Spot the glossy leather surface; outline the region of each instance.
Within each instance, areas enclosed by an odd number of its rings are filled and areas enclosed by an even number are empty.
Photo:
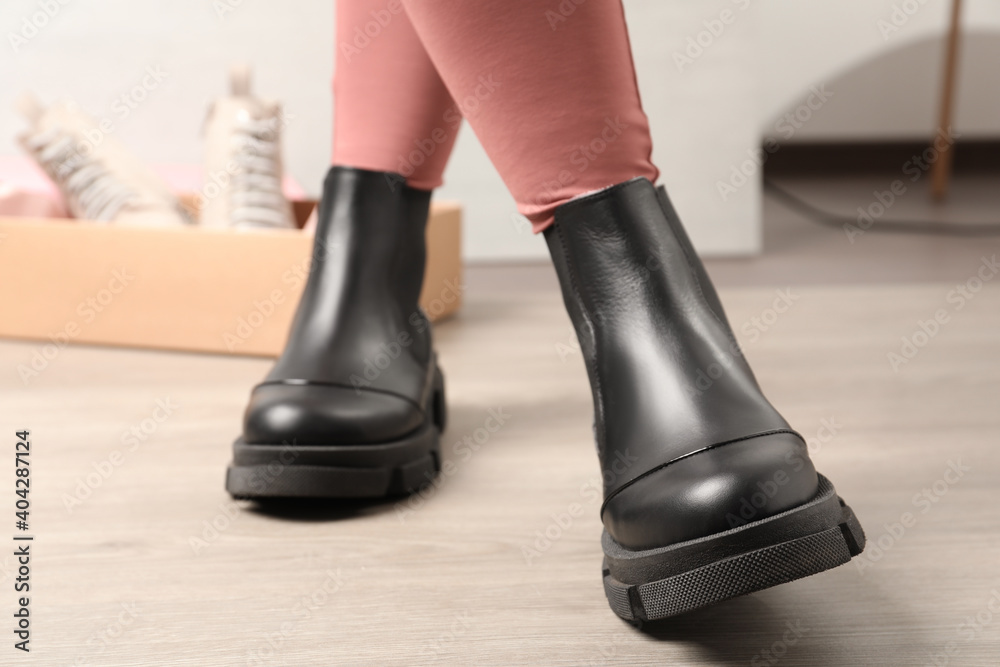
[[[721,532],[752,521],[768,517],[807,502],[817,491],[818,481],[805,445],[798,436],[790,433],[777,433],[724,445],[687,457],[644,476],[607,501],[602,517],[609,533],[620,543],[632,549],[647,549],[678,543]]]
[[[756,483],[783,470],[791,477],[755,514],[756,520],[809,501],[819,485],[802,440],[764,397],[739,348],[708,278],[686,236],[678,234],[679,220],[648,180],[639,178],[564,204],[555,211],[555,223],[544,232],[585,360],[594,395],[595,431],[604,480],[605,503],[601,513],[610,535],[630,549],[662,546],[728,529],[726,515],[740,510],[740,501]],[[796,456],[806,463],[791,471],[785,460]]]
[[[336,166],[330,169],[324,184],[308,280],[299,304],[285,349],[264,382],[254,389],[244,419],[244,440],[249,443],[358,444],[390,442],[418,429],[429,419],[434,367],[430,325],[418,304],[425,266],[425,229],[431,193],[407,187],[398,175]]]
[[[696,280],[706,303],[729,331],[731,328],[718,295],[680,220],[679,216],[670,201],[664,186],[656,186],[656,194],[665,217],[675,237],[695,275]]]
[[[254,389],[251,408],[247,411],[244,429],[244,442],[263,444],[275,444],[285,442],[300,444],[358,444],[387,442],[398,439],[418,429],[425,422],[423,413],[417,405],[394,394],[365,390],[357,391],[353,388],[312,384],[263,384]]]

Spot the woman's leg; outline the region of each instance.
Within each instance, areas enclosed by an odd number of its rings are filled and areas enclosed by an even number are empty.
[[[336,5],[336,53],[334,83],[334,123],[333,164],[402,174],[411,187],[428,191],[441,185],[443,172],[461,122],[461,116],[422,45],[398,0],[337,0]]]
[[[403,0],[412,22],[452,95],[464,109],[475,99],[479,108],[466,116],[524,212],[544,233],[587,369],[594,400],[594,428],[604,484],[602,507],[605,592],[615,613],[628,620],[655,620],[822,571],[846,562],[864,547],[861,527],[827,480],[816,473],[805,442],[765,398],[665,192],[655,189],[647,123],[639,103],[621,6],[616,0],[589,0],[562,21],[533,0]]]
[[[530,0],[402,0],[409,18],[442,78],[517,202],[519,211],[533,222],[536,232],[551,224],[554,208],[573,198],[641,175],[655,182],[658,172],[650,161],[651,145],[647,119],[641,108],[621,3],[603,0],[580,4],[568,18],[546,11],[550,6]]]

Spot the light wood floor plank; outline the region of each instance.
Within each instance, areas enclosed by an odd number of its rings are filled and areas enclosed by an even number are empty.
[[[79,347],[66,349],[27,387],[14,372],[36,345],[1,343],[3,423],[9,443],[16,428],[33,430],[33,630],[31,662],[14,660],[11,646],[0,647],[1,664],[88,665],[517,665],[924,665],[954,641],[953,665],[992,665],[1000,659],[1000,612],[981,628],[960,628],[967,617],[988,614],[989,599],[1000,590],[1000,408],[1000,285],[985,288],[897,373],[886,357],[944,302],[951,285],[796,287],[794,304],[753,341],[742,328],[772,305],[774,289],[729,289],[722,294],[763,386],[772,400],[813,444],[815,462],[853,507],[882,556],[862,570],[853,565],[708,609],[640,633],[612,616],[601,589],[598,499],[585,489],[598,475],[590,428],[591,394],[557,293],[471,295],[461,317],[441,326],[436,334],[448,382],[451,418],[443,449],[456,470],[422,496],[394,503],[266,513],[228,500],[221,482],[249,389],[268,369],[268,361]],[[178,407],[104,479],[97,473],[131,426],[151,417],[158,399]],[[951,461],[971,468],[923,513],[913,497],[942,478]],[[459,443],[482,427],[491,409],[508,415],[503,426],[473,449]],[[10,619],[12,557],[0,557],[0,610]],[[69,510],[64,499],[89,477],[100,484]],[[897,540],[885,529],[908,510],[918,518]],[[563,528],[555,522],[575,502],[586,511]],[[802,632],[793,644],[781,644],[790,623]],[[760,653],[772,648],[782,654],[776,664]],[[12,493],[3,492],[0,507],[13,506]],[[536,543],[547,530],[558,538]]]

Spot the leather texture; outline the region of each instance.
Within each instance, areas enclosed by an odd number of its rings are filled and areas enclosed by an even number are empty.
[[[710,281],[667,197],[644,178],[637,178],[561,205],[545,235],[580,344],[593,391],[596,441],[604,479],[603,521],[611,537],[630,549],[654,548],[709,535],[804,504],[816,494],[819,483],[805,444],[764,396],[737,343]]]
[[[391,442],[416,431],[430,420],[435,368],[430,324],[418,304],[425,266],[425,230],[431,193],[408,187],[399,175],[334,165],[325,180],[308,277],[284,351],[264,381],[253,390],[244,418],[244,440],[251,444],[362,444]]]

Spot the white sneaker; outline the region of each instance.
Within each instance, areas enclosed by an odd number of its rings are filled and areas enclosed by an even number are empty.
[[[56,103],[46,109],[31,95],[26,93],[18,100],[17,107],[32,126],[18,137],[20,143],[50,177],[62,193],[67,208],[73,217],[89,220],[149,226],[168,226],[189,224],[178,200],[169,190],[165,183],[112,136],[102,131],[94,120],[69,102]]]
[[[211,227],[259,227],[296,228],[292,208],[282,191],[281,132],[284,120],[279,103],[253,97],[250,92],[250,72],[248,67],[239,64],[230,70],[231,95],[217,99],[210,108],[206,124],[205,186],[201,191],[200,224]]]

